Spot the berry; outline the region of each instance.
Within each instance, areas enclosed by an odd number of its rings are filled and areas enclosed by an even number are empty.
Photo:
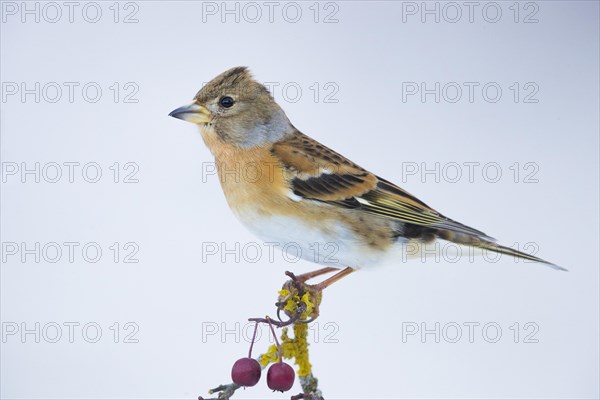
[[[280,362],[273,364],[269,369],[267,375],[267,385],[271,390],[284,392],[289,390],[292,388],[295,378],[295,373],[292,367],[286,363],[280,361]]]
[[[234,363],[232,370],[231,375],[233,382],[241,386],[246,386],[250,387],[255,385],[260,380],[261,374],[261,367],[259,363],[255,359],[251,358],[241,358]]]

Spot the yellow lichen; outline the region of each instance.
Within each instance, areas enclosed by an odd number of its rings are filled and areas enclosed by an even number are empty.
[[[295,364],[299,366],[298,375],[302,377],[308,376],[311,372],[312,367],[309,361],[309,355],[307,338],[308,334],[308,324],[298,322],[293,324],[294,338],[289,337],[287,327],[282,330],[281,339],[281,347],[282,357],[286,359],[294,359]],[[307,306],[305,310],[300,317],[303,321],[310,317],[314,309],[315,303],[321,299],[313,299],[309,292],[306,292],[300,297],[297,292],[292,294],[289,290],[283,290],[279,291],[280,299],[286,299],[283,309],[293,314],[298,308],[301,301]],[[259,357],[260,364],[264,367],[271,363],[279,361],[279,356],[276,345],[271,345],[267,351]]]
[[[308,328],[307,324],[294,324],[294,334],[295,338],[292,340],[293,344],[293,350],[295,362],[299,367],[298,374],[301,377],[306,376],[311,373],[312,366],[309,361],[308,344],[307,340]]]
[[[261,365],[261,366],[265,367],[269,364],[273,362],[275,362],[279,360],[279,356],[278,354],[276,345],[272,344],[268,349],[267,352],[261,355],[260,355],[258,360]]]

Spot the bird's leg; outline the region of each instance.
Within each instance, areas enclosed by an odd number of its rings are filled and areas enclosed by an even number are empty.
[[[330,272],[338,271],[338,269],[336,268],[330,267],[327,267],[299,275],[295,275],[295,279],[294,277],[291,278],[295,280],[295,281],[303,283],[312,278],[317,277],[321,275],[326,274]]]
[[[319,283],[315,285],[308,285],[314,290],[318,292],[322,292],[323,290],[344,277],[355,271],[352,267],[347,267],[336,274]]]
[[[289,295],[280,298],[279,305],[284,304],[292,296],[296,294],[301,297],[307,292],[308,292],[313,300],[314,306],[313,310],[310,316],[310,320],[313,320],[319,316],[319,306],[321,299],[323,290],[354,271],[350,266],[340,271],[336,274],[315,285],[311,285],[304,283],[309,279],[338,269],[328,267],[319,270],[297,276],[290,272],[285,273],[292,279],[285,283],[283,289],[289,290]]]

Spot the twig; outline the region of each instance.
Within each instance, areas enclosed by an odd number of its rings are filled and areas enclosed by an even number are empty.
[[[321,392],[318,388],[318,379],[312,374],[308,354],[307,331],[306,324],[313,321],[317,318],[301,319],[309,310],[307,303],[299,300],[306,294],[303,283],[299,281],[293,273],[285,272],[292,279],[283,284],[283,290],[287,290],[291,293],[282,301],[276,302],[278,318],[281,310],[285,310],[288,316],[293,308],[293,313],[287,321],[282,321],[280,317],[278,322],[267,316],[263,318],[249,318],[248,320],[256,323],[254,334],[255,336],[258,323],[265,323],[270,324],[276,344],[277,338],[272,326],[282,328],[294,325],[295,339],[289,339],[286,328],[282,334],[282,346],[277,346],[280,361],[283,356],[283,344],[290,346],[286,358],[295,358],[297,364],[301,366],[299,372],[304,368],[304,375],[299,375],[299,380],[303,393],[291,396],[291,400],[324,400]],[[199,395],[198,400],[229,400],[241,386],[234,383],[221,385],[208,391],[210,395],[217,393],[217,398],[205,399]],[[264,353],[255,359],[260,363],[262,371],[270,363],[268,354]],[[312,302],[314,300],[309,297],[306,301]],[[314,299],[317,306],[320,299]],[[252,344],[248,355],[250,356],[252,349]],[[290,290],[291,285],[295,291]]]
[[[218,397],[213,400],[229,400],[236,390],[240,388],[240,386],[234,383],[224,385],[220,385],[213,389],[209,390],[209,394],[218,393]],[[199,396],[197,400],[205,400],[203,397]],[[205,399],[208,400],[212,399]]]

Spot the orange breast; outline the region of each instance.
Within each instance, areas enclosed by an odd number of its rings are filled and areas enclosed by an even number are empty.
[[[268,214],[285,209],[294,203],[288,196],[289,192],[284,170],[278,161],[271,153],[269,145],[250,149],[244,149],[225,143],[210,129],[205,128],[201,130],[204,141],[214,156],[218,174],[222,188],[229,205],[234,212],[238,213],[246,208],[250,208],[258,212]]]

